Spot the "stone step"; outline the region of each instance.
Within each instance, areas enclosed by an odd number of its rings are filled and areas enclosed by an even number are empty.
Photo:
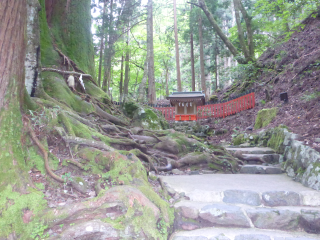
[[[253,206],[290,206],[294,205],[309,206],[320,206],[320,192],[303,186],[302,184],[295,182],[290,178],[283,174],[272,175],[267,174],[263,175],[257,174],[207,174],[203,175],[191,175],[169,176],[161,176],[162,180],[167,186],[170,194],[178,193],[187,196],[192,201],[223,203],[234,203],[245,204]]]
[[[253,147],[239,148],[227,147],[226,150],[235,152],[238,151],[242,152],[242,154],[273,154],[276,152],[272,149],[267,147]]]
[[[248,163],[255,162],[265,163],[274,164],[279,163],[280,155],[278,154],[242,154],[242,158],[243,157],[245,161],[250,162]]]
[[[253,165],[247,165],[249,164],[241,166],[240,173],[243,174],[282,174],[283,172],[281,168],[282,167],[271,166]]]
[[[190,231],[183,231],[175,233],[170,237],[170,240],[319,240],[320,236],[315,234],[308,234],[301,232],[288,232],[276,230],[262,230],[253,228],[249,229],[233,228],[234,229],[226,228],[206,228]]]
[[[242,204],[208,203],[182,200],[174,205],[176,210],[175,225],[175,229],[188,230],[192,230],[207,227],[222,227],[235,228],[233,227],[244,228],[271,229],[289,231],[296,231],[300,230],[311,233],[320,233],[320,207],[291,206],[279,207],[254,207]]]

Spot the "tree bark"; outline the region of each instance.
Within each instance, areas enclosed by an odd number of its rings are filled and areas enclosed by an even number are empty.
[[[24,71],[26,43],[25,38],[26,28],[27,4],[25,0],[19,1],[2,1],[0,9],[0,99],[0,162],[2,167],[0,169],[0,192],[11,186],[13,191],[26,192],[29,177],[25,165],[25,152],[21,143],[23,128],[20,109],[22,108],[23,102],[25,95],[25,90],[24,79],[25,81]],[[13,202],[8,205],[15,204]],[[4,231],[7,229],[0,229]]]
[[[130,59],[129,44],[129,32],[128,30],[127,39],[127,48],[125,62],[125,70],[124,87],[124,100],[125,102],[128,96],[128,91],[129,79],[130,81],[129,76],[129,63]]]
[[[206,5],[204,0],[199,0],[199,7],[203,10],[212,26],[218,35],[235,58],[237,59],[238,63],[244,64],[242,63],[246,63],[248,62],[238,58],[239,54],[238,50],[235,48],[233,44],[229,41],[228,37],[224,34],[222,30],[218,25],[210,11],[208,9]]]
[[[234,6],[235,15],[237,27],[238,32],[238,36],[241,47],[245,57],[247,60],[249,57],[249,52],[248,50],[245,42],[243,30],[241,24],[239,12],[239,4],[238,0],[233,0]]]
[[[166,71],[166,77],[165,75],[166,81],[166,96],[169,96],[169,88],[168,84],[169,78],[169,70],[167,66]]]
[[[251,22],[252,18],[253,17],[249,16],[242,3],[240,0],[235,0],[238,1],[238,5],[241,12],[245,21],[247,29],[247,33],[248,37],[247,39],[249,48],[249,55],[251,59],[249,60],[254,60],[254,48],[253,33],[252,26]]]
[[[104,4],[102,17],[101,36],[100,50],[99,63],[98,82],[98,84],[101,88],[102,85],[101,78],[102,65],[103,51],[104,38],[105,24],[104,25],[105,21],[105,16],[106,4],[106,0],[104,0]]]
[[[119,91],[120,97],[119,101],[122,102],[123,98],[123,73],[124,57],[122,53],[121,64],[121,71],[120,76]]]
[[[199,41],[200,55],[200,59],[201,81],[201,86],[202,90],[205,94],[206,101],[208,98],[206,88],[205,74],[204,65],[204,58],[203,45],[202,28],[202,18],[200,13],[198,20],[199,36]]]
[[[152,0],[148,0],[148,4],[147,29],[147,48],[148,68],[148,85],[149,103],[154,104],[155,104],[156,100],[155,82],[154,71],[154,57],[153,36],[153,4]]]
[[[195,76],[194,59],[194,52],[193,35],[193,31],[191,21],[190,23],[190,43],[191,51],[190,49],[191,53],[191,74],[192,80],[191,85],[192,91],[195,91]],[[190,5],[192,11],[192,5]]]
[[[179,52],[179,48],[177,28],[177,17],[176,4],[176,0],[173,0],[174,12],[174,24],[175,42],[175,46],[176,58],[176,62],[177,80],[177,89],[178,91],[182,91],[181,80],[180,69]]]

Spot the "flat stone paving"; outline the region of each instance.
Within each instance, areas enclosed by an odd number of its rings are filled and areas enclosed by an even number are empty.
[[[171,187],[178,192],[191,192],[195,190],[210,191],[214,191],[221,192],[226,190],[235,189],[247,190],[259,192],[272,191],[296,191],[294,192],[309,191],[318,192],[318,191],[305,187],[301,183],[295,182],[284,174],[272,175],[268,175],[248,174],[244,175],[240,174],[207,174],[203,175],[191,175],[169,176],[161,176],[165,183],[166,183]]]
[[[297,194],[301,200],[301,204],[307,206],[320,206],[320,192],[303,186],[301,183],[295,182],[284,174],[271,175],[251,174],[207,174],[203,175],[191,175],[169,176],[161,176],[161,177],[168,187],[179,193],[183,192],[189,197],[191,201],[212,202],[225,202],[228,193],[232,195],[232,198],[238,199],[238,203],[248,200],[243,200],[243,198],[250,198],[250,195],[258,195],[261,203],[262,203],[261,198],[265,193],[274,192],[281,192]],[[240,190],[239,194],[236,193]]]
[[[309,234],[301,232],[287,232],[276,230],[266,230],[256,229],[250,228],[252,229],[234,228],[203,228],[198,230],[178,232],[171,236],[169,240],[204,240],[208,239],[213,240],[258,240],[316,240],[320,239],[320,236],[315,234]]]
[[[237,148],[229,147],[227,148],[226,149],[226,150],[231,151],[240,151],[244,153],[253,154],[272,154],[276,152],[272,149],[267,147],[253,147]]]

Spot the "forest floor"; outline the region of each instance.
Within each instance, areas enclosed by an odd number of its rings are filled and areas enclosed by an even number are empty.
[[[299,134],[301,141],[320,152],[320,143],[318,142],[320,137],[320,34],[320,17],[315,18],[311,17],[302,22],[305,27],[299,31],[293,33],[290,39],[282,44],[269,49],[258,59],[258,63],[264,67],[258,69],[257,79],[249,88],[255,88],[256,107],[222,119],[210,119],[202,121],[202,124],[207,125],[214,129],[226,129],[229,131],[224,135],[209,137],[210,142],[217,144],[222,142],[231,143],[232,135],[236,131],[240,132],[255,133],[267,128],[272,128],[282,124],[288,127],[289,131]],[[274,120],[267,126],[261,129],[254,129],[255,120],[259,109],[278,107],[278,113]],[[231,97],[238,94],[241,83],[235,83],[217,94],[220,100],[227,96]],[[287,92],[289,101],[285,103],[281,101],[279,95],[283,92]]]

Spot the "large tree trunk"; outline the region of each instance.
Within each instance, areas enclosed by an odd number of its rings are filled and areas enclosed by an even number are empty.
[[[204,60],[203,45],[202,28],[202,18],[200,14],[199,16],[198,21],[199,27],[198,25],[199,31],[199,41],[200,55],[200,59],[201,81],[201,86],[202,90],[205,94],[206,101],[208,98],[206,88],[205,72],[204,67]]]
[[[25,192],[27,183],[28,175],[25,168],[25,164],[23,148],[20,141],[21,140],[22,124],[21,114],[20,110],[22,106],[25,92],[24,78],[24,72],[25,50],[26,46],[25,37],[26,27],[27,5],[26,0],[19,1],[5,1],[1,2],[0,13],[0,90],[0,159],[1,166],[0,171],[0,193],[10,185],[16,191]]]
[[[199,0],[199,7],[203,10],[212,26],[218,35],[235,58],[237,59],[238,63],[244,64],[242,63],[247,63],[247,60],[243,61],[243,60],[238,58],[239,54],[238,50],[235,47],[230,41],[227,36],[223,33],[222,29],[219,27],[212,14],[208,9],[206,5],[204,0]]]
[[[249,52],[246,45],[244,37],[244,35],[241,24],[239,10],[239,1],[237,0],[233,0],[234,6],[235,16],[238,32],[238,36],[241,47],[245,57],[247,60],[249,57]]]
[[[176,58],[176,62],[177,80],[177,89],[178,91],[182,91],[181,80],[180,69],[179,52],[178,34],[177,23],[177,17],[176,4],[176,0],[173,0],[174,12],[174,24],[175,42],[175,46]]]
[[[106,0],[104,2],[103,12],[102,15],[102,19],[101,34],[100,47],[99,64],[98,81],[98,85],[101,86],[102,86],[101,77],[102,66],[103,52],[104,39],[105,25],[105,16],[106,4]]]
[[[146,84],[148,76],[148,60],[146,57],[144,64],[144,69],[143,76],[141,82],[139,86],[138,93],[138,101],[140,102],[144,102],[146,93],[145,91],[146,87]]]
[[[149,103],[154,104],[155,104],[156,100],[155,82],[154,71],[154,57],[153,36],[153,4],[152,0],[148,0],[148,5],[147,30],[147,48],[148,68],[148,85]]]
[[[194,59],[194,52],[193,35],[193,31],[191,21],[190,23],[190,43],[191,51],[190,49],[191,55],[191,74],[192,80],[191,85],[192,91],[195,91],[195,76]],[[190,5],[192,11],[192,4],[191,6]]]

